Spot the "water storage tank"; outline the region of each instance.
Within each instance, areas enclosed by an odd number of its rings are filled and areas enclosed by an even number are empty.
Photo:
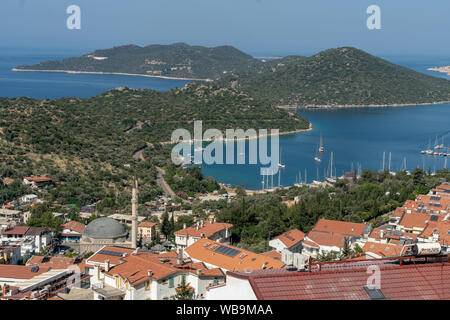
[[[414,256],[433,255],[437,255],[441,253],[441,245],[438,243],[418,243],[413,246],[413,254]]]

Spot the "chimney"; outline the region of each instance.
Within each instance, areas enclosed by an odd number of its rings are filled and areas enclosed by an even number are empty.
[[[197,275],[200,276],[201,276],[202,272],[202,270],[201,269],[197,269]]]
[[[187,227],[185,222],[183,225],[183,229],[186,229]]]
[[[148,270],[147,273],[148,273],[148,277],[150,277],[151,278],[153,274],[152,270]]]
[[[381,230],[380,233],[380,239],[383,239],[384,237],[384,230]]]
[[[106,261],[105,259],[105,264],[104,268],[105,266],[105,271],[108,272],[109,272],[110,268],[110,261],[108,258]]]
[[[205,227],[204,226],[204,220],[201,220],[201,228]]]
[[[183,255],[183,249],[179,249],[177,259],[177,263],[178,265],[182,265],[183,263],[184,258]]]
[[[132,194],[132,224],[131,247],[134,249],[138,248],[137,247],[137,235],[138,207],[138,184],[137,177],[136,173],[135,173],[133,181]]]
[[[199,229],[199,222],[197,222],[196,227],[197,232]]]

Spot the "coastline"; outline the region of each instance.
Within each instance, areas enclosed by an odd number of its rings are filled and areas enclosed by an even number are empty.
[[[160,144],[164,145],[168,145],[181,143],[183,142],[187,143],[204,142],[211,142],[214,140],[212,139],[194,139],[190,140],[180,140],[173,142],[174,141],[169,141],[161,142]],[[246,137],[243,139],[229,139],[223,138],[217,141],[244,141],[257,139],[261,138],[274,136],[276,134],[268,133],[267,135]],[[309,128],[305,129],[299,129],[291,131],[280,132],[278,136],[297,134],[297,133],[308,132],[313,130],[313,126],[311,122],[309,122]]]
[[[449,104],[450,100],[446,101],[440,101],[436,102],[420,103],[394,104],[368,105],[369,104],[361,105],[318,105],[296,106],[277,106],[278,108],[287,110],[300,108],[299,109],[329,109],[352,108],[359,108],[368,107],[372,108],[393,107],[400,107],[421,106],[434,105]]]
[[[185,78],[183,78],[164,76],[149,75],[141,74],[123,73],[113,72],[92,72],[84,71],[62,70],[46,70],[26,69],[22,69],[12,68],[12,71],[17,72],[52,72],[57,73],[80,74],[86,74],[113,75],[136,76],[152,78],[157,78],[173,80],[194,81],[198,81],[211,82],[214,80],[208,79]]]

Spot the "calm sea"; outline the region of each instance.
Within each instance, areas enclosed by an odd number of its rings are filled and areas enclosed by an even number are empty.
[[[25,96],[38,99],[69,97],[77,97],[86,98],[94,96],[114,88],[125,86],[136,89],[152,89],[162,91],[167,91],[176,87],[183,87],[188,81],[140,77],[136,76],[106,75],[77,74],[32,72],[14,72],[11,69],[18,65],[31,64],[49,60],[58,60],[81,55],[90,51],[86,51],[37,49],[30,50],[22,49],[0,48],[0,97],[20,97]]]
[[[421,155],[420,151],[434,146],[436,141],[450,146],[450,104],[440,105],[391,108],[363,108],[332,110],[304,110],[299,112],[313,123],[314,131],[280,137],[281,161],[285,166],[273,180],[273,185],[278,185],[278,178],[283,186],[292,185],[300,180],[323,180],[329,173],[331,152],[334,155],[333,170],[338,177],[346,171],[362,169],[382,170],[384,153],[384,169],[390,167],[391,171],[397,171],[405,168],[410,171],[417,167],[433,172],[447,166],[445,159],[450,157]],[[125,86],[138,89],[146,88],[163,91],[184,86],[186,81],[114,75],[90,75],[57,73],[11,72],[12,67],[23,64],[32,64],[42,61],[78,56],[89,51],[0,49],[0,97],[13,97],[26,96],[38,99],[68,97],[90,97],[116,87]],[[203,165],[202,169],[205,175],[214,177],[223,184],[242,185],[249,189],[259,189],[263,186],[259,165]],[[432,66],[449,65],[450,57],[383,57],[393,62],[424,73],[449,79],[446,75],[425,70]],[[318,163],[314,160],[320,139],[322,135],[326,152],[321,155],[322,162]]]

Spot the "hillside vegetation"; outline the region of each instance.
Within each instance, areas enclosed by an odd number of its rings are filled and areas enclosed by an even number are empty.
[[[308,58],[290,59],[279,61],[276,68],[260,73],[256,73],[239,80],[238,87],[252,95],[278,105],[319,106],[354,105],[378,105],[430,103],[446,101],[450,101],[450,81],[445,79],[431,77],[391,63],[354,48],[346,47],[327,50]]]
[[[58,61],[49,61],[29,66],[18,66],[17,69],[30,70],[61,70],[91,72],[102,72],[125,73],[160,76],[201,79],[215,79],[227,74],[234,74],[238,75],[253,72],[261,67],[263,63],[231,46],[223,46],[212,48],[208,48],[200,46],[192,46],[182,43],[177,43],[170,45],[152,45],[144,47],[133,45],[120,46],[109,49],[96,51],[78,58],[71,58]]]
[[[129,190],[128,183],[136,167],[142,185],[140,198],[142,202],[151,200],[162,191],[156,184],[156,167],[171,167],[170,147],[158,143],[170,141],[173,129],[184,128],[193,131],[193,120],[203,120],[203,129],[216,128],[220,130],[242,128],[266,129],[279,128],[281,132],[307,128],[310,124],[304,118],[269,106],[239,91],[211,85],[191,84],[182,89],[176,89],[166,92],[120,88],[89,99],[66,98],[57,100],[37,100],[25,98],[8,99],[0,97],[0,177],[9,177],[21,181],[23,176],[45,174],[50,175],[58,184],[46,195],[50,200],[65,203],[91,203],[108,197],[119,203],[128,203]],[[1,193],[0,203],[12,200],[23,191],[18,186]],[[153,144],[153,148],[145,153],[146,161],[135,159],[132,154],[149,143]],[[197,191],[190,185],[185,191],[191,193]],[[178,184],[176,189],[183,192],[183,185]]]

